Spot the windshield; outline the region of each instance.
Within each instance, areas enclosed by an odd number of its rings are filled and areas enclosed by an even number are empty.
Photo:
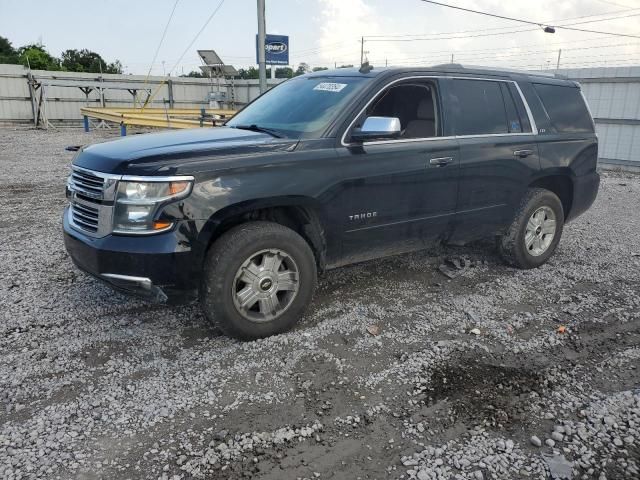
[[[367,77],[301,77],[287,81],[264,94],[233,117],[226,126],[239,128],[258,127],[262,129],[269,129],[283,136],[291,138],[299,138],[322,132],[341,110],[346,103],[350,101],[363,85]]]

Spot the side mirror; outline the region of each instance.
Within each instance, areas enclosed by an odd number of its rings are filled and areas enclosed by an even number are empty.
[[[398,138],[401,133],[401,124],[399,119],[395,117],[384,117],[372,116],[366,118],[361,128],[354,129],[351,135],[351,140],[358,142],[363,142],[369,140],[391,139]]]

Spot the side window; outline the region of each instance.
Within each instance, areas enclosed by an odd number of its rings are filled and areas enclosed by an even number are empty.
[[[440,119],[435,85],[430,82],[424,82],[412,80],[405,83],[395,84],[381,92],[367,108],[364,115],[359,120],[360,125],[366,117],[373,116],[395,117],[400,120],[402,132],[399,139],[422,138],[436,137],[440,135]]]
[[[453,84],[452,109],[454,117],[456,135],[476,135],[509,133],[506,110],[500,86],[502,82],[478,80],[454,79]]]
[[[553,127],[559,133],[592,133],[594,129],[591,117],[579,89],[575,87],[533,83],[533,85],[545,109]]]

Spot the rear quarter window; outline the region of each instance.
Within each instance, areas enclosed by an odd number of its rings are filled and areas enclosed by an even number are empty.
[[[558,133],[590,133],[594,132],[594,126],[589,112],[579,89],[575,87],[533,83],[533,86],[542,103],[553,128]]]

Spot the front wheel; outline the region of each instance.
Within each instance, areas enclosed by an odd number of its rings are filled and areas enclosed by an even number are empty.
[[[240,225],[227,232],[213,244],[206,258],[200,300],[207,319],[221,328],[226,335],[245,340],[261,338],[288,330],[296,323],[311,300],[316,283],[317,272],[314,255],[306,241],[294,231],[277,223],[258,221]]]
[[[505,235],[500,238],[498,242],[501,255],[510,264],[523,269],[529,269],[538,267],[546,262],[554,253],[561,238],[564,222],[564,213],[562,204],[558,197],[551,191],[540,188],[532,188],[527,191],[521,203],[513,221]]]

